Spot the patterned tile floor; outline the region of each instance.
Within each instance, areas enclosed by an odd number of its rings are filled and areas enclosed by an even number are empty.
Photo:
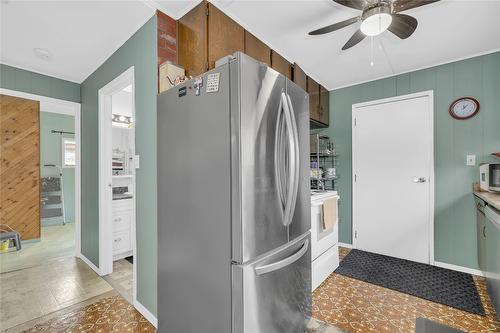
[[[487,294],[485,280],[479,277],[474,278],[477,287],[486,312],[486,317],[476,315],[409,295],[381,287],[333,273],[321,286],[316,289],[313,295],[313,316],[318,319],[331,324],[347,332],[392,332],[397,333],[415,332],[415,321],[419,316],[468,332],[500,332],[500,324],[496,319],[495,311]],[[349,249],[341,248],[340,253],[341,261],[347,254]]]
[[[62,314],[43,323],[37,324],[32,328],[21,331],[24,333],[47,333],[51,332],[70,333],[84,332],[101,333],[114,332],[147,333],[156,332],[156,329],[129,303],[119,295],[107,297],[89,305],[76,309],[65,314]]]
[[[500,325],[496,320],[495,313],[486,291],[485,281],[481,278],[474,278],[487,315],[484,317],[476,315],[360,281],[342,276],[334,273],[313,293],[313,319],[309,325],[308,333],[339,333],[341,329],[346,332],[415,332],[415,318],[422,317],[468,332],[500,332]],[[96,298],[7,330],[9,332],[40,333],[58,332],[62,333],[91,332],[141,332],[146,333],[155,332],[155,328],[131,305],[114,290]],[[348,249],[341,249],[341,259],[347,254]]]
[[[3,333],[11,333],[15,332],[28,333],[104,333],[113,332],[122,333],[126,332],[133,333],[149,333],[156,332],[156,329],[128,302],[114,291],[102,296],[85,305],[83,304],[79,307],[74,307],[33,321],[5,331]],[[308,324],[308,328],[307,333],[345,333],[332,326],[313,318]]]

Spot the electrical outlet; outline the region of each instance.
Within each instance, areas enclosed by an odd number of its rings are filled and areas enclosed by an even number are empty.
[[[476,155],[467,155],[466,158],[466,165],[469,166],[475,166],[476,164]]]

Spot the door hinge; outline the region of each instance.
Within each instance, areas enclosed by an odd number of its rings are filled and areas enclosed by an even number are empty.
[[[205,10],[206,14],[206,16],[209,16],[209,6],[207,2]]]
[[[356,183],[357,179],[357,174],[355,174],[354,176],[354,180]]]
[[[357,118],[354,118],[354,126],[358,125],[357,124]]]
[[[354,236],[357,240],[357,231],[355,231]]]

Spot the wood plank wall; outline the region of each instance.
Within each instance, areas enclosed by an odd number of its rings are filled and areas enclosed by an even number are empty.
[[[39,102],[0,94],[0,220],[0,224],[6,224],[21,234],[22,240],[26,240],[40,238],[41,227],[40,216],[40,111]]]

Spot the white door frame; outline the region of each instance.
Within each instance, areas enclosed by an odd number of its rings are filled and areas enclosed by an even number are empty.
[[[99,273],[101,276],[109,274],[113,272],[113,239],[112,212],[112,170],[110,166],[112,165],[112,108],[112,95],[122,90],[128,86],[132,85],[132,110],[133,118],[135,121],[135,90],[134,67],[133,65],[98,91],[98,120],[99,172],[99,267]],[[136,231],[136,193],[133,194],[133,211],[130,231],[134,261],[133,268],[133,300],[136,300],[137,278]],[[136,180],[134,175],[133,180],[133,188],[135,189]]]
[[[366,102],[354,104],[352,106],[352,178],[352,198],[354,198],[355,185],[354,174],[357,166],[356,161],[355,128],[355,115],[357,110],[364,107],[418,98],[427,97],[429,101],[430,123],[430,132],[427,134],[431,141],[430,176],[429,183],[430,187],[429,204],[429,263],[433,266],[435,262],[434,253],[434,105],[433,90],[425,91],[404,95],[387,98]],[[355,200],[352,200],[352,227],[351,232],[356,229],[356,204]],[[358,248],[356,238],[352,235],[353,248]]]
[[[40,103],[40,112],[46,112],[74,116],[75,139],[76,145],[75,185],[75,233],[74,237],[75,247],[75,257],[81,257],[81,159],[81,115],[80,117],[81,104],[74,102],[53,98],[7,89],[0,88],[0,94],[10,95],[16,97],[39,101]]]

